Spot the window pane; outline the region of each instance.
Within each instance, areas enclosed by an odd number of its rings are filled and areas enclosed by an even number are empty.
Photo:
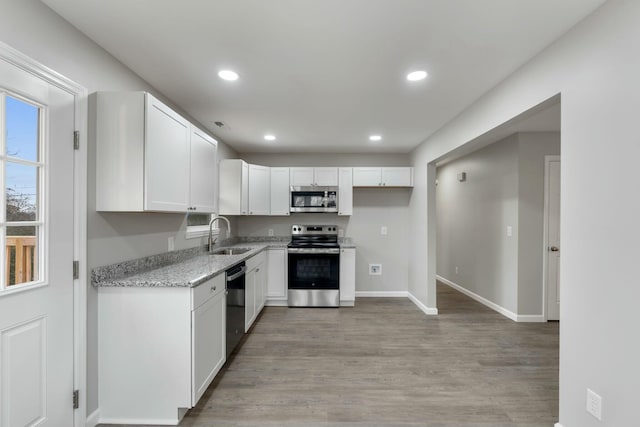
[[[32,226],[23,226],[19,227],[7,227],[6,246],[5,252],[6,256],[5,265],[6,282],[8,286],[34,281],[38,280],[37,256],[38,254],[37,241],[37,229],[40,227]]]
[[[7,221],[33,221],[37,220],[38,185],[38,167],[29,166],[8,162],[6,164],[6,213]]]
[[[193,226],[208,225],[211,215],[207,214],[195,214],[189,213],[187,219],[187,226]]]
[[[6,95],[6,130],[7,134],[6,145],[7,155],[33,161],[38,161],[39,121],[39,108]]]

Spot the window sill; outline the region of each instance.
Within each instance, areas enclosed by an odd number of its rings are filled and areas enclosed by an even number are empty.
[[[185,239],[191,239],[204,237],[208,237],[209,233],[209,229],[208,226],[192,226],[188,227],[185,233]],[[220,228],[212,228],[212,236],[218,236],[220,233]]]

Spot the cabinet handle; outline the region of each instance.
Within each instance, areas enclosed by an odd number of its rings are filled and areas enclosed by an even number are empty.
[[[257,267],[256,272],[259,272],[261,270],[258,268]]]
[[[211,292],[214,292],[216,290],[216,286],[212,286],[211,288]]]
[[[229,294],[228,290],[225,290],[224,294],[227,295]]]

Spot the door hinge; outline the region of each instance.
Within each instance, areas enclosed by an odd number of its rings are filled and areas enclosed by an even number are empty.
[[[80,135],[79,131],[75,130],[74,133],[73,138],[74,150],[79,150],[80,146]]]
[[[73,261],[73,279],[79,279],[79,261]]]
[[[73,393],[73,409],[78,409],[79,407],[79,390],[74,390]]]

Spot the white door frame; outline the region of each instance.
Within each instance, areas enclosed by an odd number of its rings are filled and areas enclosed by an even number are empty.
[[[0,58],[13,65],[73,95],[75,100],[75,128],[80,134],[80,148],[74,151],[74,260],[79,261],[79,278],[74,281],[74,300],[73,304],[74,330],[73,334],[74,346],[73,351],[74,389],[79,391],[79,408],[74,411],[74,427],[84,427],[86,416],[86,358],[87,288],[86,254],[87,250],[87,140],[87,89],[32,59],[0,41]],[[73,144],[73,135],[69,135],[69,143]]]
[[[553,161],[561,161],[561,155],[545,155],[544,186],[543,236],[543,272],[542,295],[543,313],[544,321],[548,321],[548,303],[547,299],[548,289],[548,249],[549,245],[548,238],[549,194],[549,164]]]

